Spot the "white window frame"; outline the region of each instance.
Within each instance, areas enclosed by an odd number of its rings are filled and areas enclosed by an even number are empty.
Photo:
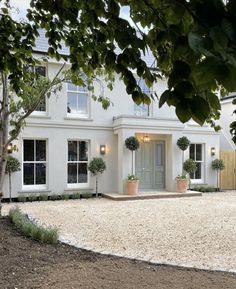
[[[89,164],[90,160],[90,141],[87,139],[68,139],[67,142],[67,161],[66,165],[67,177],[66,181],[67,183],[67,188],[89,188],[90,180],[90,174],[88,170],[87,178],[87,182],[85,183],[68,183],[68,164],[71,163],[76,163],[74,164],[83,163],[87,163],[87,165]],[[86,161],[78,161],[80,160],[74,161],[69,161],[68,158],[68,154],[69,142],[72,141],[76,141],[77,143],[83,141],[87,142],[88,146],[88,160]],[[77,177],[78,179],[78,174]]]
[[[75,118],[88,119],[90,116],[90,96],[89,91],[86,92],[78,90],[77,91],[71,90],[69,88],[69,84],[73,84],[69,82],[66,83],[67,101],[67,105],[66,109],[67,113],[67,117],[71,118]],[[69,105],[68,98],[68,93],[79,94],[87,95],[87,113],[78,113],[80,112],[74,113],[69,113],[68,110],[68,103]],[[77,110],[78,108],[78,96],[77,98]],[[79,87],[81,86],[76,86]]]
[[[205,149],[205,145],[204,143],[200,143],[194,142],[195,143],[191,143],[188,150],[188,158],[190,158],[190,146],[193,145],[195,146],[194,151],[194,161],[197,163],[201,163],[201,178],[199,179],[191,179],[191,183],[194,184],[203,184],[205,180],[205,170],[206,164]],[[196,145],[201,145],[202,147],[202,159],[201,161],[197,160],[196,159]]]
[[[41,111],[37,110],[37,107],[31,115],[34,116],[47,116],[48,114],[48,99],[45,94],[45,102],[46,108],[45,106],[45,111]],[[48,68],[46,64],[42,64],[33,66],[32,67],[35,73],[35,68],[38,67],[45,67],[45,77],[48,77]]]
[[[43,190],[48,188],[48,140],[44,138],[23,138],[22,141],[22,180],[22,189],[25,190]],[[35,164],[40,163],[46,164],[46,184],[41,184],[39,185],[35,184],[25,185],[24,182],[24,164],[26,163],[31,163]],[[26,140],[33,140],[34,142],[34,159],[36,159],[36,146],[35,144],[37,140],[41,140],[45,141],[46,147],[46,161],[24,161],[24,141]],[[34,173],[35,175],[35,170]]]

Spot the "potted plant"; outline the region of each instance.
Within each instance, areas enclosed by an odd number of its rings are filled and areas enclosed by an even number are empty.
[[[219,171],[223,170],[225,167],[224,163],[222,159],[216,159],[212,161],[212,169],[215,170],[216,170],[217,174],[217,191],[221,190],[219,188]]]
[[[9,196],[10,202],[12,201],[11,194],[11,174],[14,172],[20,171],[21,169],[21,165],[19,161],[19,160],[14,157],[10,156],[7,157],[6,172],[9,176]]]
[[[188,185],[189,181],[187,175],[185,174],[184,173],[183,167],[182,168],[182,175],[178,175],[176,178],[176,184],[177,192],[179,192],[183,193],[187,192]],[[184,151],[189,147],[190,143],[189,139],[187,137],[183,136],[177,140],[177,145],[182,152],[182,167],[184,162]]]
[[[126,182],[126,193],[129,195],[136,195],[138,193],[139,179],[134,175],[128,175]]]
[[[139,147],[139,142],[137,138],[133,136],[130,137],[129,137],[125,140],[125,144],[126,148],[130,150],[132,153],[132,174],[127,176],[126,183],[126,192],[127,194],[132,195],[137,194],[138,191],[139,179],[135,176],[134,171],[134,164],[133,166],[134,158],[134,153]]]
[[[189,182],[187,175],[185,174],[186,175],[182,174],[184,175],[178,175],[176,178],[176,188],[177,192],[182,193],[186,193],[188,188],[188,180]]]
[[[106,165],[103,159],[101,158],[96,158],[96,157],[92,159],[89,164],[88,169],[92,175],[96,177],[96,197],[98,197],[98,176],[104,172],[106,168]]]
[[[189,176],[189,188],[190,190],[191,182],[190,174],[195,172],[197,170],[197,166],[195,161],[191,159],[187,159],[183,164],[183,169]]]

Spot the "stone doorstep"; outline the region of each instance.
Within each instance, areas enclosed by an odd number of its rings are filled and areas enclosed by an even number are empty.
[[[190,192],[185,193],[169,192],[156,192],[144,193],[140,193],[136,195],[131,195],[113,194],[105,193],[107,194],[101,193],[102,197],[117,201],[139,200],[152,199],[158,199],[175,198],[192,197],[196,197],[202,196],[202,193],[200,192],[196,192],[192,191]]]

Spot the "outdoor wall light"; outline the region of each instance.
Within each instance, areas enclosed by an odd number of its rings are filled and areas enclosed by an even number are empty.
[[[147,135],[145,135],[143,139],[144,142],[149,142],[150,140],[149,136]]]
[[[211,147],[211,156],[215,156],[216,152],[216,151],[215,147]]]
[[[10,154],[13,152],[13,147],[12,143],[9,143],[7,146],[7,153]]]
[[[100,153],[101,155],[105,155],[106,153],[106,145],[100,145]]]

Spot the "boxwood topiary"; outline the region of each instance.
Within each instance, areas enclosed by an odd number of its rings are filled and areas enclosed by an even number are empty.
[[[183,151],[185,151],[189,146],[191,142],[190,141],[187,137],[183,136],[184,137],[179,138],[177,142],[177,146]]]

